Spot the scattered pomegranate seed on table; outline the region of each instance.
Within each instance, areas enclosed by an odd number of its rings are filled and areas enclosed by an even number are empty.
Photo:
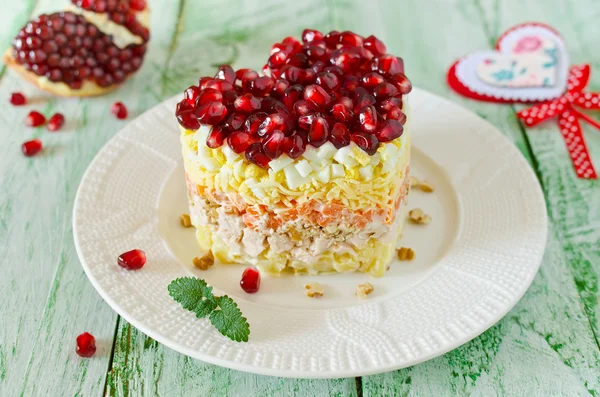
[[[329,141],[339,150],[353,142],[370,155],[374,155],[382,142],[388,142],[401,136],[406,117],[402,109],[402,97],[411,91],[412,86],[404,73],[404,64],[401,58],[386,53],[386,46],[375,36],[362,37],[350,31],[324,33],[307,28],[302,34],[302,42],[290,36],[273,45],[263,75],[246,68],[235,71],[228,65],[221,65],[215,75],[200,78],[197,86],[190,87],[185,91],[183,100],[177,104],[176,116],[181,126],[189,130],[198,130],[202,124],[214,126],[205,144],[213,149],[227,143],[236,153],[244,153],[247,160],[263,168],[269,168],[269,162],[285,153],[294,159],[302,155],[309,145],[317,148]]]
[[[121,254],[118,258],[118,265],[128,270],[139,270],[145,265],[146,261],[146,256],[145,252],[139,249],[135,249]]]
[[[247,293],[254,293],[258,291],[260,287],[261,278],[260,273],[256,268],[250,267],[243,272],[242,277],[240,283],[241,288]]]
[[[94,355],[96,351],[96,341],[94,336],[87,332],[80,334],[76,339],[76,352],[79,356],[83,357],[88,358]]]
[[[128,116],[128,111],[126,107],[123,103],[119,102],[117,102],[112,105],[111,110],[112,114],[116,116],[119,119],[126,119]]]
[[[26,125],[30,127],[38,127],[43,125],[46,123],[46,119],[44,115],[39,112],[35,111],[31,111],[26,117],[25,122]]]
[[[10,99],[10,103],[15,106],[20,106],[24,105],[28,102],[27,101],[25,97],[22,93],[18,92],[14,93],[12,93]]]
[[[37,155],[43,148],[43,145],[40,139],[35,139],[34,140],[28,141],[22,144],[22,151],[25,156],[30,157]]]
[[[47,124],[47,129],[54,132],[60,130],[64,124],[65,120],[64,116],[60,113],[56,113],[50,118]]]

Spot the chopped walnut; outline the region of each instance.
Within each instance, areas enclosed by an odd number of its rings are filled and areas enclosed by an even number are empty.
[[[397,250],[398,258],[398,259],[402,261],[411,260],[415,257],[415,253],[414,252],[411,248],[401,247],[401,248]]]
[[[306,296],[310,298],[319,297],[323,296],[324,292],[323,287],[318,283],[312,283],[308,284],[305,284],[305,290]]]
[[[368,283],[361,284],[357,286],[356,290],[356,294],[359,298],[363,299],[368,297],[367,296],[374,290],[374,288],[372,284],[367,282]]]
[[[431,220],[431,216],[423,212],[420,208],[417,208],[410,211],[409,212],[409,217],[412,222],[418,224],[428,224]]]
[[[180,222],[183,227],[185,228],[189,228],[193,226],[191,222],[191,219],[189,215],[184,213],[185,214],[181,214],[180,218]]]
[[[214,257],[212,253],[212,251],[207,251],[209,252],[202,257],[194,257],[193,262],[194,266],[202,270],[206,270],[214,264]]]
[[[424,192],[430,193],[434,191],[434,186],[429,183],[425,181],[420,181],[419,188]]]

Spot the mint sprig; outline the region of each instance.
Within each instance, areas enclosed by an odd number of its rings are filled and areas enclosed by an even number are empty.
[[[219,297],[214,296],[212,292],[212,287],[207,284],[204,280],[192,277],[183,277],[172,281],[168,287],[169,294],[175,301],[181,304],[184,309],[194,312],[199,319],[208,316],[211,322],[220,333],[237,342],[247,342],[250,331],[247,319],[242,314],[235,301],[226,295]]]

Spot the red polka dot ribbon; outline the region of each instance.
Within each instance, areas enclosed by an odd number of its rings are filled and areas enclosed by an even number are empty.
[[[583,109],[600,110],[600,93],[583,92],[590,78],[590,68],[588,64],[571,67],[566,93],[561,97],[518,112],[518,116],[527,127],[532,127],[548,119],[558,116],[559,127],[578,177],[584,179],[597,179],[597,175],[590,157],[579,120],[582,119],[600,130],[600,123],[575,108],[575,106]]]

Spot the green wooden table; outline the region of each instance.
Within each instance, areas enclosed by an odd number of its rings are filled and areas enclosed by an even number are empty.
[[[503,30],[519,22],[538,20],[556,27],[566,39],[572,63],[590,62],[593,69],[590,90],[600,91],[600,2],[596,0],[521,1],[517,0],[433,0],[411,1],[314,0],[298,1],[268,0],[149,0],[153,9],[151,45],[143,69],[121,89],[105,97],[90,99],[61,99],[49,97],[2,68],[0,79],[0,97],[6,100],[12,91],[22,91],[36,100],[29,108],[41,109],[49,117],[55,110],[64,113],[69,123],[63,132],[53,134],[24,127],[25,109],[4,105],[0,113],[0,396],[138,395],[259,396],[317,395],[358,396],[443,396],[447,395],[572,396],[600,395],[600,315],[599,296],[600,258],[600,181],[578,180],[575,175],[555,122],[525,131],[516,119],[514,106],[477,103],[457,97],[445,84],[445,70],[453,60],[471,51],[492,47]],[[132,118],[193,83],[199,76],[214,73],[215,65],[223,63],[260,69],[270,44],[288,35],[298,35],[307,26],[325,31],[351,29],[365,35],[374,34],[384,40],[390,52],[404,56],[407,72],[414,84],[468,107],[498,127],[520,149],[538,175],[546,196],[550,221],[549,240],[541,269],[529,291],[507,316],[478,338],[443,356],[408,369],[354,379],[324,380],[284,379],[247,374],[202,363],[175,352],[150,339],[124,321],[100,298],[82,271],[74,248],[71,221],[74,197],[82,175],[98,150],[126,123],[110,116],[109,107],[118,99],[128,104]],[[0,47],[4,48],[30,16],[62,7],[58,0],[23,0],[3,3],[0,15]],[[100,348],[94,358],[83,360],[74,354],[74,338],[85,329],[95,334]],[[47,146],[43,155],[29,159],[20,154],[20,144],[32,137],[41,137]],[[600,132],[585,126],[585,134],[593,157],[600,168]]]

